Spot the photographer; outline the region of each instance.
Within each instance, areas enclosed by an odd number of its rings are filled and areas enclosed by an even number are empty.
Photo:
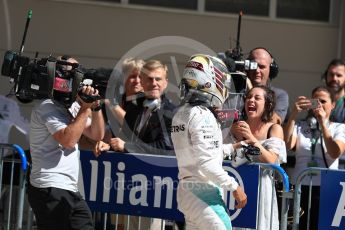
[[[34,108],[31,115],[30,140],[30,149],[32,160],[32,166],[28,191],[29,202],[35,214],[39,229],[93,229],[92,219],[90,210],[78,191],[79,156],[78,141],[82,134],[83,134],[95,140],[101,140],[104,135],[104,120],[99,105],[99,101],[88,103],[83,101],[78,95],[75,102],[70,106],[64,99],[68,98],[72,100],[63,90],[54,85],[53,96],[51,99],[45,99]],[[98,95],[98,90],[90,86],[83,86],[81,90],[81,95],[94,96]],[[68,58],[67,62],[74,62],[74,59]],[[67,72],[70,68],[66,67]]]
[[[254,156],[252,160],[255,162],[278,164],[286,162],[286,153],[285,144],[283,140],[283,130],[281,126],[272,121],[275,104],[275,95],[272,90],[265,86],[255,86],[247,92],[245,96],[244,107],[244,121],[238,121],[233,124],[231,128],[232,135],[235,139],[235,143],[232,145],[236,152],[241,151],[244,145],[251,145],[257,147],[261,153],[257,156]],[[272,189],[276,189],[272,185],[273,175],[267,171],[262,174],[261,182],[262,184],[260,192],[261,200],[258,213],[259,213],[260,224],[257,229],[262,230],[270,229],[270,224],[272,220],[272,229],[279,229],[278,207],[276,195],[272,197]],[[237,157],[232,153],[233,157],[232,161],[234,166],[239,165],[240,160],[243,164],[243,159]],[[271,205],[273,201],[273,206]]]
[[[326,87],[320,86],[312,90],[312,98],[317,100],[317,104],[314,106],[311,99],[304,96],[299,96],[295,103],[288,121],[284,129],[285,138],[287,149],[295,151],[296,164],[292,174],[292,183],[296,183],[297,176],[308,167],[318,167],[334,169],[338,169],[339,158],[345,150],[345,125],[338,123],[329,121],[331,112],[334,107],[334,102],[330,91]],[[320,176],[305,177],[302,183],[302,188],[301,207],[306,213],[300,218],[300,229],[304,229],[307,225],[308,207],[308,195],[310,178],[312,178],[312,195],[310,221],[310,229],[317,229],[318,225],[319,200],[320,190]],[[306,120],[303,120],[296,123],[296,117],[300,112],[309,110],[309,115]]]

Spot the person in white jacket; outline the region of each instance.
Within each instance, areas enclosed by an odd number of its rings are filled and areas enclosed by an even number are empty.
[[[230,75],[224,63],[218,58],[207,55],[198,54],[191,57],[187,64],[183,74],[180,86],[182,99],[180,107],[173,118],[171,130],[173,142],[179,169],[179,184],[177,194],[178,209],[184,214],[187,229],[232,229],[231,222],[228,212],[222,197],[221,189],[231,191],[237,202],[236,208],[241,208],[245,206],[247,202],[247,197],[242,187],[240,187],[234,178],[230,176],[222,167],[222,163],[224,154],[223,149],[223,140],[219,122],[216,116],[216,110],[221,108],[228,95],[229,86],[231,81]]]

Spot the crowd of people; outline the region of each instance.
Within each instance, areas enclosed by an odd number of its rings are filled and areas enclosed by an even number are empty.
[[[29,201],[35,215],[39,229],[93,229],[93,225],[90,210],[78,192],[77,185],[79,166],[79,152],[78,143],[82,135],[93,140],[91,147],[96,157],[107,151],[145,153],[176,156],[179,170],[179,184],[177,194],[178,209],[185,215],[185,228],[208,229],[231,229],[231,222],[219,188],[231,191],[237,203],[236,208],[243,208],[247,202],[245,190],[222,167],[223,157],[229,157],[235,167],[248,161],[245,157],[239,158],[239,152],[247,146],[254,146],[258,152],[250,161],[275,164],[287,163],[287,151],[292,152],[297,160],[292,172],[292,184],[302,170],[308,167],[338,168],[341,155],[345,152],[345,62],[336,58],[331,61],[322,77],[326,84],[313,89],[311,96],[299,96],[289,112],[289,98],[286,91],[272,85],[272,81],[278,74],[278,65],[272,54],[265,47],[257,47],[250,51],[248,58],[258,64],[256,69],[245,72],[251,84],[243,94],[243,110],[239,111],[240,118],[227,129],[231,141],[223,141],[225,136],[218,115],[232,90],[231,73],[220,58],[202,54],[191,56],[183,72],[180,88],[181,92],[180,104],[173,103],[165,93],[168,84],[168,66],[158,60],[143,60],[132,58],[126,59],[122,66],[123,94],[116,96],[115,104],[106,99],[102,100],[85,101],[79,94],[68,103],[59,101],[58,97],[44,100],[31,112],[30,149],[32,161],[28,193]],[[261,200],[259,210],[259,229],[279,229],[278,204],[272,184],[273,176],[270,172],[263,172],[261,176]],[[316,198],[311,214],[312,230],[318,223],[318,196],[320,189],[320,177],[312,177]],[[82,94],[92,97],[98,95],[98,90],[87,85],[82,88]],[[112,130],[107,119],[116,119],[120,129]],[[112,113],[113,118],[105,117],[104,106]],[[307,113],[305,119],[298,120],[298,115],[303,111]],[[307,198],[302,197],[302,209],[306,210]],[[300,229],[304,229],[306,220],[302,216]],[[55,95],[62,94],[57,87]],[[72,58],[67,59],[71,62],[77,62]],[[304,184],[309,184],[306,177]]]

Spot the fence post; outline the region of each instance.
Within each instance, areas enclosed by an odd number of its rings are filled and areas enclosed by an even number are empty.
[[[23,149],[19,145],[5,144],[0,143],[0,148],[2,149],[0,159],[0,165],[1,163],[0,172],[0,191],[2,195],[1,188],[2,190],[3,168],[4,162],[8,162],[11,163],[10,179],[9,192],[9,198],[7,213],[8,211],[6,229],[11,229],[11,227],[12,201],[14,186],[14,167],[15,163],[20,163],[21,169],[19,173],[19,185],[17,197],[16,218],[15,229],[22,229],[24,200],[25,192],[25,174],[27,167],[27,162],[25,154]],[[12,149],[12,158],[10,159],[4,158],[4,149]],[[19,161],[13,157],[16,152],[21,160]]]
[[[264,168],[268,168],[273,170],[277,172],[281,177],[283,184],[283,190],[284,188],[283,194],[285,193],[289,193],[290,190],[289,185],[289,179],[287,174],[283,168],[276,164],[258,163],[254,163],[261,166]],[[282,208],[281,212],[280,229],[282,230],[286,230],[287,228],[287,219],[289,206],[287,202],[287,200],[290,198],[287,196],[283,195],[282,198]]]
[[[301,192],[301,188],[302,180],[303,180],[305,176],[313,174],[318,174],[323,170],[328,170],[324,168],[309,167],[311,168],[307,168],[301,172],[298,176],[296,180],[294,194],[293,198],[294,202],[293,217],[293,224],[292,229],[294,230],[298,230],[299,228],[299,218],[300,206]],[[309,225],[309,220],[308,223]]]

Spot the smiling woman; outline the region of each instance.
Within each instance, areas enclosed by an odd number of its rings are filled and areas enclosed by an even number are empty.
[[[286,162],[286,153],[285,144],[283,140],[283,130],[280,125],[272,122],[273,112],[275,104],[275,95],[272,90],[265,86],[255,86],[245,94],[244,121],[239,121],[233,124],[230,131],[237,141],[233,145],[234,149],[241,149],[243,145],[251,145],[256,147],[260,150],[260,154],[256,156],[253,156],[253,161],[256,162],[278,164]],[[273,176],[268,173],[263,173],[261,180],[262,184],[260,192],[262,201],[259,207],[259,220],[260,218],[258,229],[270,229],[270,224],[272,220],[272,229],[279,229],[278,210],[277,199],[275,195],[272,198],[271,194],[275,194],[274,187],[272,187]],[[233,165],[238,167],[238,163],[234,161]],[[273,206],[270,205],[273,201]]]

